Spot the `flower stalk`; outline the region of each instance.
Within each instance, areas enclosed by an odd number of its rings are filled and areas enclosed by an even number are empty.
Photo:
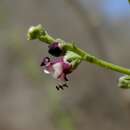
[[[60,44],[62,44],[64,51],[71,51],[79,55],[80,56],[82,61],[86,61],[90,63],[92,63],[104,68],[109,69],[114,71],[119,72],[123,74],[130,75],[130,69],[127,69],[127,68],[116,65],[113,64],[100,59],[84,51],[76,46],[75,45],[74,43],[69,43],[62,40],[61,39],[62,43]],[[51,44],[57,41],[58,40],[54,38],[48,34],[46,30],[44,30],[44,28],[40,25],[36,26],[34,26],[30,27],[30,28],[28,32],[28,40],[32,40],[37,39],[45,43],[50,45]]]

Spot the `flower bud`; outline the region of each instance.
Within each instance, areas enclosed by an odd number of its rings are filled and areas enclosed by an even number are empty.
[[[59,42],[55,42],[48,46],[49,48],[48,52],[52,55],[56,57],[58,57],[64,55],[64,51],[60,43]]]
[[[29,37],[26,39],[31,40],[33,40],[39,38],[41,34],[44,35],[46,35],[46,30],[45,32],[42,26],[43,25],[38,24],[40,25],[35,26],[31,26],[28,31],[27,37]]]
[[[130,76],[126,75],[119,78],[119,84],[118,84],[120,88],[127,89],[129,89],[130,87]]]

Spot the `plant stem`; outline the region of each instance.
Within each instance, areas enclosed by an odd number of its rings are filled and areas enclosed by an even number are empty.
[[[90,55],[90,54],[75,46],[75,44],[71,43],[67,43],[63,41],[61,42],[63,43],[61,43],[63,47],[64,50],[66,51],[70,51],[74,52],[80,56],[81,56],[81,60],[90,62],[91,63],[92,63],[105,68],[108,69],[119,72],[125,74],[130,75],[130,69],[129,69],[116,65],[113,64],[100,59],[92,55]],[[42,27],[43,26],[39,25],[35,27],[33,26],[32,28],[34,29],[30,29],[30,31],[28,33],[29,40],[38,39],[43,42],[48,43],[46,44],[51,44],[55,42],[57,40],[55,39],[48,34]],[[35,33],[40,36],[37,37],[35,36]],[[45,32],[43,33],[38,33],[40,32]],[[36,27],[36,31],[35,29]],[[32,37],[33,35],[33,39]]]
[[[90,55],[87,55],[85,59],[84,60],[95,64],[98,65],[107,69],[113,70],[124,74],[130,75],[130,69],[125,68],[111,63],[105,61]]]
[[[50,44],[54,42],[56,40],[49,35],[47,34],[43,36],[41,35],[39,38],[39,40],[48,44]]]
[[[66,50],[70,50],[78,54],[82,57],[82,60],[87,61],[89,62],[105,68],[108,69],[112,70],[125,74],[130,75],[130,69],[129,69],[116,65],[113,64],[100,59],[92,55],[91,55],[84,51],[79,48],[78,48],[74,45],[70,43],[65,45],[64,46]]]

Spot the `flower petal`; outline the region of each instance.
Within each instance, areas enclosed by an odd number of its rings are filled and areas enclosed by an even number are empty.
[[[46,69],[44,69],[44,73],[49,74],[51,73]]]
[[[53,66],[53,70],[52,75],[54,78],[58,78],[63,72],[63,68],[62,63],[59,62],[59,63],[54,64]]]
[[[62,73],[58,78],[59,80],[64,81],[68,81],[68,80],[65,73]]]

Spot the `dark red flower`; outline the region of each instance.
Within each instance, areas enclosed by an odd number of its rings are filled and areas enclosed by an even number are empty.
[[[72,67],[71,63],[68,62],[64,57],[60,57],[55,59],[50,59],[49,57],[45,57],[42,62],[41,64],[41,68],[42,66],[44,71],[46,74],[51,74],[54,78],[59,80],[62,81],[68,81],[67,76],[68,74],[72,72]]]

